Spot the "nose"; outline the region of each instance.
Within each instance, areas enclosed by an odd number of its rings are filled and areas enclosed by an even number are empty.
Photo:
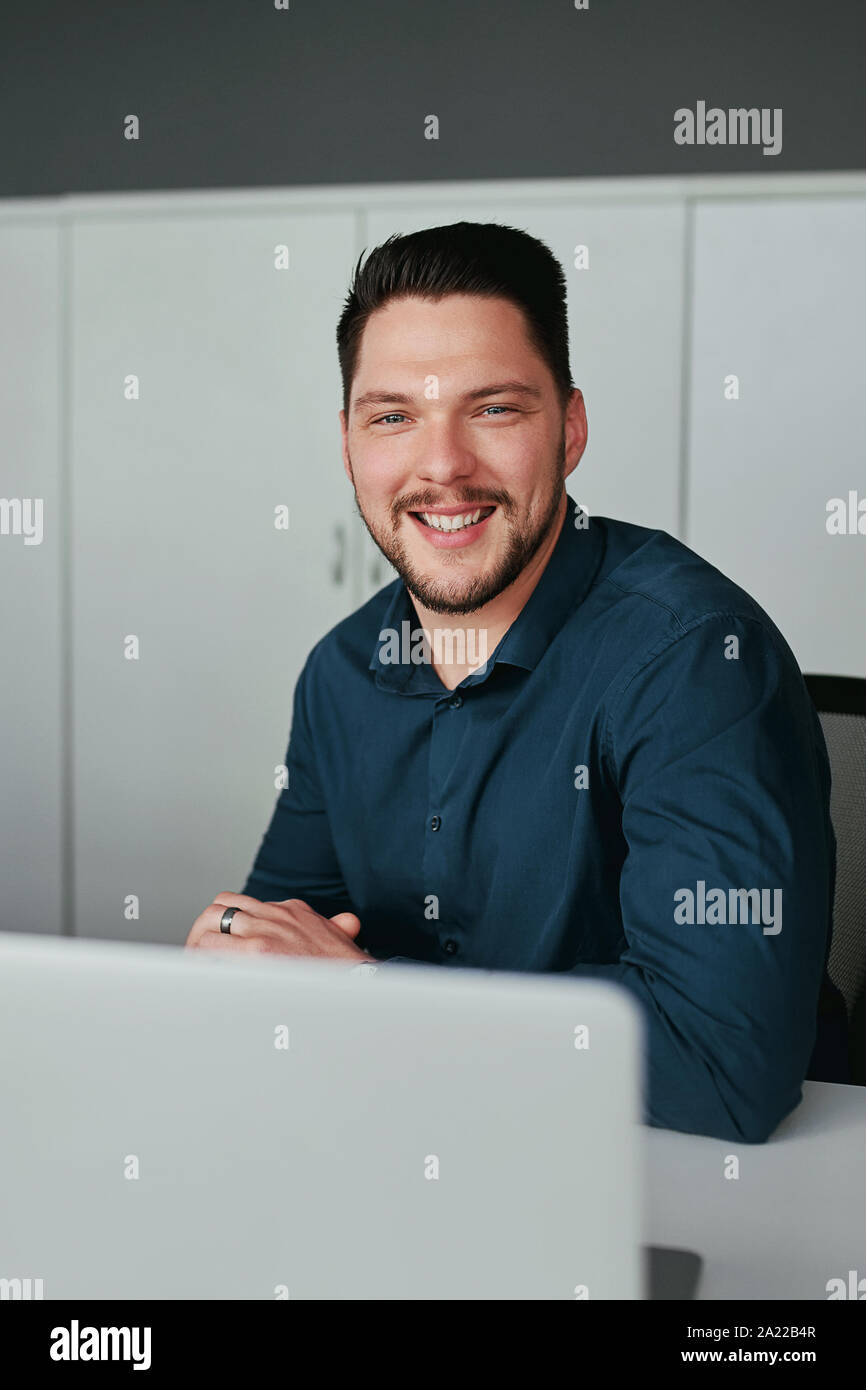
[[[423,446],[414,464],[418,479],[445,487],[459,481],[465,481],[475,472],[477,461],[458,428],[446,421],[433,423],[424,433]]]

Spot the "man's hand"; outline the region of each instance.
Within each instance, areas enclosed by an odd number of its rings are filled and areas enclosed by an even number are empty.
[[[187,948],[210,949],[255,954],[280,954],[298,957],[321,957],[352,960],[356,963],[372,962],[375,958],[353,943],[361,925],[357,916],[351,913],[340,913],[331,918],[321,916],[301,900],[291,899],[280,902],[261,902],[253,897],[221,892],[195,921],[185,944]],[[230,933],[220,932],[220,919],[228,907],[239,908],[232,919]]]

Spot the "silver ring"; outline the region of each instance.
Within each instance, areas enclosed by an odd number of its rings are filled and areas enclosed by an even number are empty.
[[[231,930],[231,922],[234,916],[239,910],[237,907],[229,907],[223,914],[220,921],[220,932],[230,934]]]

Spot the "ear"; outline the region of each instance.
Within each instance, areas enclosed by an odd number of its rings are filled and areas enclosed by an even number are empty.
[[[351,484],[354,483],[349,456],[348,443],[348,429],[345,409],[339,410],[339,416],[341,431],[341,450],[344,470]]]
[[[565,463],[564,476],[568,477],[578,465],[586,447],[588,436],[588,426],[583,395],[579,388],[574,388],[572,392],[566,408],[564,432],[565,436]]]

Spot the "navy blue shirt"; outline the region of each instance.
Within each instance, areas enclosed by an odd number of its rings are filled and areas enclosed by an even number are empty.
[[[844,1005],[826,977],[835,872],[835,842],[829,815],[830,770],[821,727],[793,654],[771,619],[748,594],[669,534],[603,517],[588,518],[571,504],[549,561],[525,606],[485,663],[449,692],[429,662],[397,659],[391,634],[408,635],[421,624],[401,579],[393,582],[318,641],[298,679],[286,762],[289,774],[243,892],[263,900],[302,899],[326,916],[350,909],[363,924],[357,942],[376,958],[521,972],[555,972],[619,982],[642,1002],[647,1027],[646,1118],[650,1124],[729,1139],[762,1142],[801,1099],[801,1083],[820,1054],[819,1001],[844,1026]],[[845,1066],[839,1032],[835,1067]]]

